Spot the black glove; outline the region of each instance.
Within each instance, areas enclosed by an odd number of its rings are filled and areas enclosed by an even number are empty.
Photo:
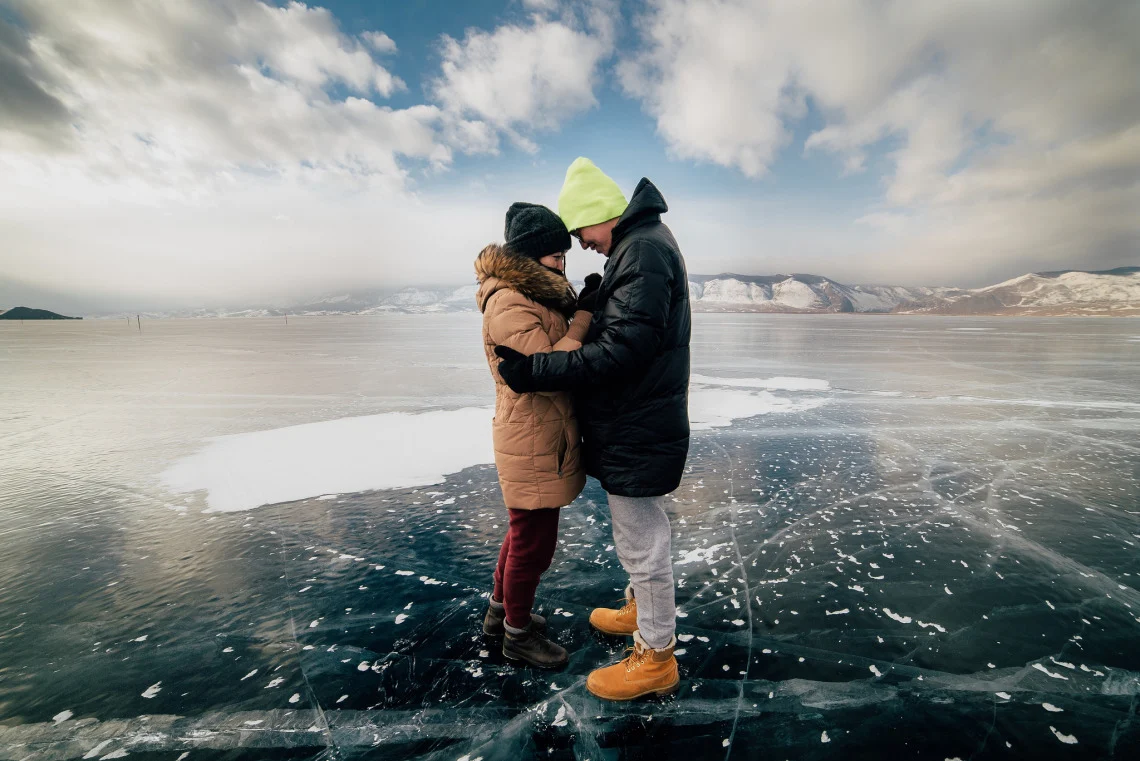
[[[586,276],[584,286],[578,297],[576,308],[577,311],[581,311],[594,312],[597,306],[597,302],[599,289],[602,279],[601,275],[597,273],[592,273]]]
[[[498,368],[499,374],[510,388],[517,393],[528,393],[536,390],[533,379],[533,365],[530,357],[508,347],[500,345],[495,347],[495,354],[501,358]]]

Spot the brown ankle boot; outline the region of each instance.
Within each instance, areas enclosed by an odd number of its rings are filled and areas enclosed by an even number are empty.
[[[568,663],[568,652],[562,647],[546,638],[544,634],[536,631],[533,623],[517,635],[505,630],[502,653],[507,660],[524,662],[539,668],[560,668]]]
[[[674,637],[665,648],[650,649],[641,637],[639,632],[634,632],[634,647],[629,649],[629,655],[623,661],[594,671],[589,674],[586,685],[589,692],[602,699],[616,701],[626,701],[652,694],[660,696],[671,694],[677,690],[680,683],[678,665],[673,653],[676,642]]]
[[[486,636],[504,636],[505,609],[502,604],[490,601],[483,623],[483,631]],[[540,615],[531,612],[531,621],[536,631],[543,633],[546,629],[546,619]]]
[[[633,594],[632,588],[627,586],[625,594],[625,605],[619,609],[597,608],[592,610],[589,617],[589,622],[593,628],[604,633],[617,636],[631,636],[637,629],[637,606]]]

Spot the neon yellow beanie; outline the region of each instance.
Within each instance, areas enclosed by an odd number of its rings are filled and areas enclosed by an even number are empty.
[[[558,200],[559,214],[567,229],[571,231],[601,223],[621,216],[628,204],[618,185],[587,158],[579,157],[568,168]]]

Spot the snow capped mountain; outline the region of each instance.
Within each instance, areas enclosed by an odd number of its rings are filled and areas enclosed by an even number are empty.
[[[921,300],[940,299],[953,294],[966,293],[960,289],[862,285],[850,286],[819,276],[802,274],[763,276],[745,276],[732,274],[713,276],[690,276],[690,291],[694,310],[710,312],[741,312],[748,311],[790,313],[849,312],[891,312],[903,305]]]
[[[429,289],[410,287],[392,293],[375,291],[327,296],[309,303],[292,306],[285,310],[291,314],[317,315],[326,314],[345,314],[424,313],[475,311],[475,294],[478,286],[468,285],[457,288]]]
[[[728,273],[712,276],[691,274],[689,284],[692,309],[697,312],[837,313],[880,313],[972,315],[1034,314],[1041,315],[1140,315],[1140,266],[1099,272],[1067,271],[1030,274],[980,289],[875,285],[848,285],[821,276],[806,274],[751,276]],[[443,313],[475,311],[476,284],[450,289],[405,288],[394,293],[369,292],[329,296],[284,310],[291,314],[324,314]]]
[[[938,288],[842,284],[824,277],[809,275],[744,276],[731,274],[691,277],[690,290],[694,311],[723,312],[833,313],[838,312],[967,315],[1112,315],[1117,316],[1140,315],[1140,267],[1126,267],[1100,272],[1066,271],[1028,274],[1005,282],[979,289]]]
[[[728,273],[713,276],[691,275],[689,285],[692,309],[697,312],[834,313],[879,313],[961,315],[1027,315],[1050,316],[1081,315],[1140,316],[1140,267],[1124,267],[1100,272],[1068,271],[1033,273],[980,289],[875,285],[848,285],[821,276],[806,274],[751,276]],[[476,284],[453,288],[405,288],[394,292],[375,290],[329,295],[295,305],[200,309],[166,313],[143,313],[142,317],[270,317],[286,315],[387,314],[412,314],[476,312]],[[122,319],[124,314],[110,315]]]
[[[942,314],[1037,315],[1043,316],[1064,315],[1140,315],[1140,267],[1123,267],[1112,270],[1096,272],[1066,271],[1027,274],[995,285],[948,296],[942,299],[915,300],[912,304],[901,306],[899,310],[914,313]]]

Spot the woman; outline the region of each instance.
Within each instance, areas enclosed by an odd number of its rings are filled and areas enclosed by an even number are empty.
[[[495,458],[500,484],[509,515],[509,525],[494,574],[494,588],[484,622],[484,633],[504,636],[502,651],[506,658],[545,668],[562,667],[569,658],[566,650],[546,637],[545,619],[531,613],[539,578],[550,565],[555,548],[560,507],[570,504],[584,488],[585,476],[580,460],[579,433],[570,397],[566,392],[516,394],[498,375],[495,346],[504,345],[528,355],[538,352],[569,351],[580,347],[592,314],[576,311],[576,294],[565,276],[565,255],[571,246],[571,237],[558,215],[543,206],[515,202],[506,213],[505,245],[489,244],[474,262],[479,286],[476,299],[483,316],[483,342],[496,387],[496,412],[493,428]]]

